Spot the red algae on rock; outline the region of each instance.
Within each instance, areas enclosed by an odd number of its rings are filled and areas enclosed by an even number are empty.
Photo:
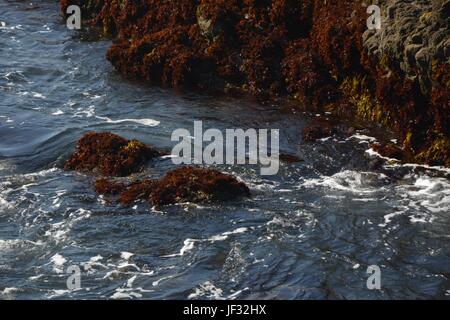
[[[69,4],[80,4],[85,24],[99,27],[102,33],[114,37],[115,41],[106,56],[120,72],[129,77],[143,79],[155,84],[173,87],[186,87],[228,92],[247,92],[264,100],[269,100],[287,97],[310,109],[323,109],[373,122],[394,130],[403,142],[402,149],[414,155],[411,160],[424,163],[450,166],[449,147],[450,142],[449,125],[449,64],[450,48],[448,27],[450,0],[387,0],[380,4],[383,17],[382,30],[367,30],[367,2],[351,0],[330,1],[318,0],[185,0],[171,1],[149,0],[60,0],[63,13]]]
[[[169,172],[157,183],[154,191],[151,196],[151,203],[162,205],[183,202],[191,202],[198,203],[220,201],[231,200],[239,196],[250,196],[249,188],[246,185],[230,175],[224,174],[216,170],[191,167],[183,167]]]
[[[303,134],[303,140],[307,142],[313,142],[319,139],[325,138],[331,136],[335,131],[335,130],[331,124],[327,121],[323,120],[314,120],[308,125],[304,128],[302,132]]]
[[[97,193],[104,195],[116,195],[120,193],[123,189],[125,187],[123,183],[113,182],[107,179],[103,178],[100,178],[95,181],[95,189]]]
[[[136,140],[128,140],[114,134],[107,132],[98,133],[96,132],[89,132],[82,137],[77,143],[76,151],[67,161],[64,166],[65,170],[70,170],[94,172],[107,176],[126,176],[132,173],[140,171],[145,162],[151,159],[162,155],[162,153],[145,145],[141,142]]]
[[[137,200],[143,200],[155,205],[164,205],[189,202],[196,203],[206,203],[232,200],[241,196],[249,196],[250,192],[247,186],[242,182],[231,176],[212,169],[207,169],[191,167],[183,167],[168,172],[164,177],[158,180],[147,180],[134,182],[126,186],[116,182],[101,179],[97,180],[95,185],[97,193],[108,195],[119,195],[119,201],[124,204],[129,204]]]

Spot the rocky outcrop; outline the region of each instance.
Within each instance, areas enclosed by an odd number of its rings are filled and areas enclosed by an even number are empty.
[[[129,77],[144,79],[154,84],[175,87],[191,87],[226,92],[247,92],[264,100],[285,97],[311,109],[322,109],[371,121],[395,130],[400,136],[399,148],[412,156],[409,160],[436,165],[450,166],[449,57],[449,0],[388,0],[380,2],[382,13],[382,30],[368,30],[366,25],[368,1],[341,0],[337,1],[315,0],[192,0],[167,1],[153,0],[61,0],[63,13],[68,4],[80,4],[86,24],[99,27],[102,33],[115,37],[115,44],[108,50],[107,57],[120,72]]]
[[[85,171],[98,173],[107,176],[126,176],[132,173],[140,171],[145,162],[153,158],[161,156],[161,152],[145,145],[141,142],[136,140],[128,140],[114,134],[107,132],[98,133],[96,132],[91,132],[84,135],[77,143],[76,151],[67,161],[64,168],[67,170]]]
[[[403,148],[412,153],[414,161],[450,166],[450,103],[450,0],[409,1],[389,0],[382,2],[383,14],[382,29],[378,31],[364,31],[363,36],[363,44],[367,58],[364,65],[369,67],[366,75],[360,74],[360,92],[366,90],[367,108],[364,112],[368,113],[368,117],[395,128],[403,136]],[[393,151],[393,146],[388,146],[385,150]]]
[[[143,200],[155,205],[163,205],[186,202],[199,203],[213,202],[231,200],[243,196],[249,196],[250,192],[247,186],[232,176],[220,172],[216,170],[191,167],[183,167],[168,172],[165,176],[158,180],[148,180],[136,181],[132,178],[128,178],[127,183],[122,180],[113,180],[104,177],[96,179],[95,188],[99,194],[112,196],[118,194],[120,203],[129,204],[138,200]],[[149,147],[137,140],[129,140],[108,132],[91,132],[84,135],[77,143],[76,151],[65,163],[65,170],[73,170],[92,173],[107,176],[124,177],[141,170],[144,164],[149,160],[164,154],[160,151]]]
[[[191,167],[183,167],[168,172],[164,177],[159,180],[147,180],[135,182],[127,185],[108,180],[102,179],[97,180],[95,186],[97,192],[106,195],[119,195],[119,201],[123,204],[129,204],[137,200],[143,200],[155,205],[164,205],[189,202],[196,203],[207,203],[231,200],[243,196],[249,196],[250,192],[247,186],[230,175],[224,174],[216,170]]]

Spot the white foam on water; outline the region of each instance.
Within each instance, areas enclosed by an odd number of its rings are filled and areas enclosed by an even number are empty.
[[[71,292],[71,290],[65,290],[61,289],[59,290],[51,290],[49,294],[47,294],[47,298],[50,299],[51,299],[63,296]]]
[[[200,284],[198,288],[195,288],[194,292],[190,294],[189,293],[188,299],[193,299],[201,297],[204,297],[209,299],[220,300],[224,300],[223,294],[223,290],[222,289],[215,286],[212,282],[208,281],[205,282],[201,284]]]
[[[409,217],[411,223],[431,223],[436,220],[434,216],[430,216],[423,214],[416,214]]]
[[[126,286],[131,288],[133,285],[133,284],[137,277],[137,275],[132,276],[129,280],[128,278]]]
[[[95,272],[94,268],[99,267],[103,269],[107,269],[108,267],[104,264],[100,262],[100,261],[104,259],[101,255],[97,255],[97,256],[92,257],[88,260],[90,261],[80,263],[80,264],[86,272],[91,273]]]
[[[28,279],[32,281],[38,280],[39,279],[45,276],[43,275],[45,274],[41,274],[34,276],[30,276]]]
[[[351,140],[349,139],[354,139],[361,140],[362,143],[375,142],[376,140],[376,138],[371,136],[364,135],[364,134],[357,133],[353,135],[346,139],[346,141]]]
[[[1,193],[0,194],[0,209],[10,209],[14,207],[14,202],[10,202],[8,201],[3,197]]]
[[[50,238],[55,241],[59,242],[63,242],[67,239],[70,232],[73,226],[78,222],[82,220],[89,219],[91,215],[91,211],[81,208],[80,208],[75,211],[70,213],[67,218],[62,221],[50,224],[50,228],[46,231],[44,235]],[[55,200],[53,200],[53,204],[52,208],[57,211],[61,200],[58,198],[55,206]]]
[[[241,227],[231,231],[225,232],[215,236],[209,237],[211,238],[206,239],[206,241],[212,241],[210,242],[221,241],[225,240],[231,235],[238,234],[247,232],[249,229],[246,227]]]
[[[379,223],[379,227],[385,227],[390,223],[391,223],[393,218],[397,216],[399,216],[405,214],[408,210],[408,208],[406,208],[403,210],[395,211],[395,212],[384,215],[384,223],[380,224]]]
[[[413,183],[396,185],[395,191],[400,197],[404,207],[412,209],[413,211],[409,216],[410,223],[432,223],[437,218],[442,215],[447,216],[450,211],[450,182],[448,179],[436,177],[431,177],[425,174],[408,177],[414,179]],[[388,220],[393,216],[387,216]]]
[[[60,109],[58,109],[58,110],[52,113],[52,115],[56,116],[64,114],[64,112]]]
[[[380,173],[366,172],[361,172],[349,170],[345,170],[330,176],[322,176],[319,178],[306,179],[300,187],[314,188],[318,186],[326,187],[332,189],[354,193],[366,194],[377,193],[383,188],[375,184],[372,186],[373,182],[380,182],[387,181],[388,177],[385,175]]]
[[[355,198],[353,199],[352,200],[352,201],[361,202],[370,202],[378,200],[375,198]]]
[[[35,242],[28,240],[18,239],[14,239],[4,240],[0,239],[0,250],[24,249],[33,247],[38,246],[42,246],[43,244],[42,242],[38,241],[39,242]]]
[[[438,171],[446,173],[450,173],[450,168],[448,168],[441,166],[432,166],[423,164],[405,163],[402,164],[398,159],[386,157],[377,152],[371,148],[370,148],[365,151],[366,154],[383,159],[389,162],[389,163],[384,166],[387,168],[393,168],[402,167],[415,169],[417,168],[421,168],[427,170]]]
[[[115,289],[115,293],[109,298],[114,299],[128,299],[141,298],[144,296],[140,293],[150,292],[154,292],[154,290],[146,290],[140,287],[136,288],[133,288],[127,287],[125,288],[117,288]]]
[[[450,212],[450,181],[446,179],[442,178],[438,178],[425,176],[420,176],[415,182],[413,186],[399,187],[399,191],[406,191],[407,196],[412,200],[416,200],[423,206],[435,212]]]
[[[278,190],[280,183],[275,181],[268,181],[260,180],[258,181],[245,181],[249,188],[253,190],[264,191],[262,192],[267,191]]]
[[[113,120],[107,117],[96,116],[96,118],[103,120],[108,123],[112,123],[114,124],[126,122],[132,122],[140,124],[147,126],[152,126],[150,127],[158,126],[160,123],[161,122],[153,119],[146,118],[140,119],[125,119]]]
[[[170,276],[166,276],[159,279],[153,282],[152,281],[152,286],[157,286],[163,281],[171,279],[175,277],[174,275],[168,275]]]
[[[21,291],[19,288],[13,287],[8,287],[4,288],[0,293],[3,295],[9,295],[17,293]]]
[[[125,263],[120,264],[117,266],[117,270],[121,272],[139,272],[141,269],[135,264],[125,262]]]
[[[246,287],[240,290],[234,291],[232,290],[230,295],[226,296],[221,288],[216,286],[210,281],[205,281],[204,283],[197,285],[199,286],[193,290],[195,291],[188,295],[188,299],[204,298],[208,299],[217,300],[233,300],[237,298],[242,293],[249,290],[249,287]]]
[[[62,273],[63,271],[63,266],[67,261],[63,256],[57,253],[58,254],[53,255],[50,260],[53,264],[53,268],[54,272],[58,273]]]
[[[275,216],[274,218],[266,223],[267,226],[274,225],[279,225],[283,227],[288,227],[295,226],[295,224],[293,222],[289,221],[286,219],[282,217]]]
[[[128,293],[120,292],[116,292],[109,298],[117,300],[125,299],[140,298],[143,296],[141,294],[135,293]]]
[[[247,291],[251,289],[248,287],[244,287],[246,288],[237,291],[229,295],[226,299],[228,300],[232,300],[236,299],[239,295],[245,291]]]
[[[43,94],[36,92],[31,92],[32,96],[33,97],[35,98],[46,99],[46,95],[45,97]]]
[[[215,235],[211,237],[203,239],[196,239],[188,238],[183,242],[183,246],[178,253],[167,255],[162,256],[163,258],[167,258],[181,256],[194,249],[195,245],[195,243],[207,242],[211,242],[212,243],[218,241],[223,241],[227,239],[231,235],[233,235],[247,232],[249,229],[246,227],[241,227],[234,230],[221,233],[222,234]]]
[[[121,252],[121,258],[127,260],[128,260],[135,254],[128,252]]]
[[[186,238],[188,239],[184,240],[183,246],[180,250],[179,253],[169,255],[165,255],[161,257],[167,258],[171,257],[182,256],[187,252],[193,249],[194,247],[195,242],[201,241],[202,240]]]
[[[77,110],[72,117],[83,117],[90,118],[95,116],[95,106],[93,105],[91,105],[86,108],[88,109],[83,109],[82,107],[78,108],[77,109]]]

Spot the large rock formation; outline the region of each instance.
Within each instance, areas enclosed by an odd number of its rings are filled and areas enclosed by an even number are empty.
[[[449,0],[387,0],[380,3],[383,18],[381,30],[371,31],[366,26],[368,2],[351,0],[330,1],[324,0],[184,0],[172,1],[150,0],[61,0],[63,13],[68,4],[79,4],[86,24],[99,27],[102,32],[116,39],[106,56],[118,70],[129,77],[145,79],[154,84],[176,87],[191,87],[222,91],[248,92],[264,99],[288,97],[309,108],[320,108],[372,121],[396,130],[400,136],[407,159],[430,164],[450,166],[449,57]]]

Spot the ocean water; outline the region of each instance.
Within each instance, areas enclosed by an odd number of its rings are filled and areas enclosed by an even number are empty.
[[[0,0],[0,299],[364,299],[448,299],[450,295],[450,175],[449,169],[393,164],[387,160],[382,167],[372,165],[376,156],[369,148],[370,132],[362,131],[346,136],[333,136],[314,143],[302,143],[301,131],[311,117],[300,113],[287,115],[274,106],[262,106],[247,98],[220,97],[155,88],[124,80],[104,58],[111,41],[101,39],[89,40],[66,28],[60,17],[57,1],[24,2]],[[76,140],[89,131],[110,131],[169,151],[173,144],[169,138],[174,128],[192,129],[194,120],[202,120],[205,128],[280,128],[281,153],[297,154],[303,161],[294,163],[281,163],[279,175],[261,177],[258,166],[220,166],[220,170],[235,175],[250,187],[253,197],[215,205],[182,204],[157,208],[144,203],[123,207],[97,195],[92,188],[94,176],[62,171],[62,165],[72,151]],[[140,177],[157,177],[176,167],[168,157],[147,164]],[[368,290],[366,283],[368,278],[367,267],[377,264],[381,271],[381,290]],[[74,290],[66,286],[72,265],[80,269],[80,287]]]

